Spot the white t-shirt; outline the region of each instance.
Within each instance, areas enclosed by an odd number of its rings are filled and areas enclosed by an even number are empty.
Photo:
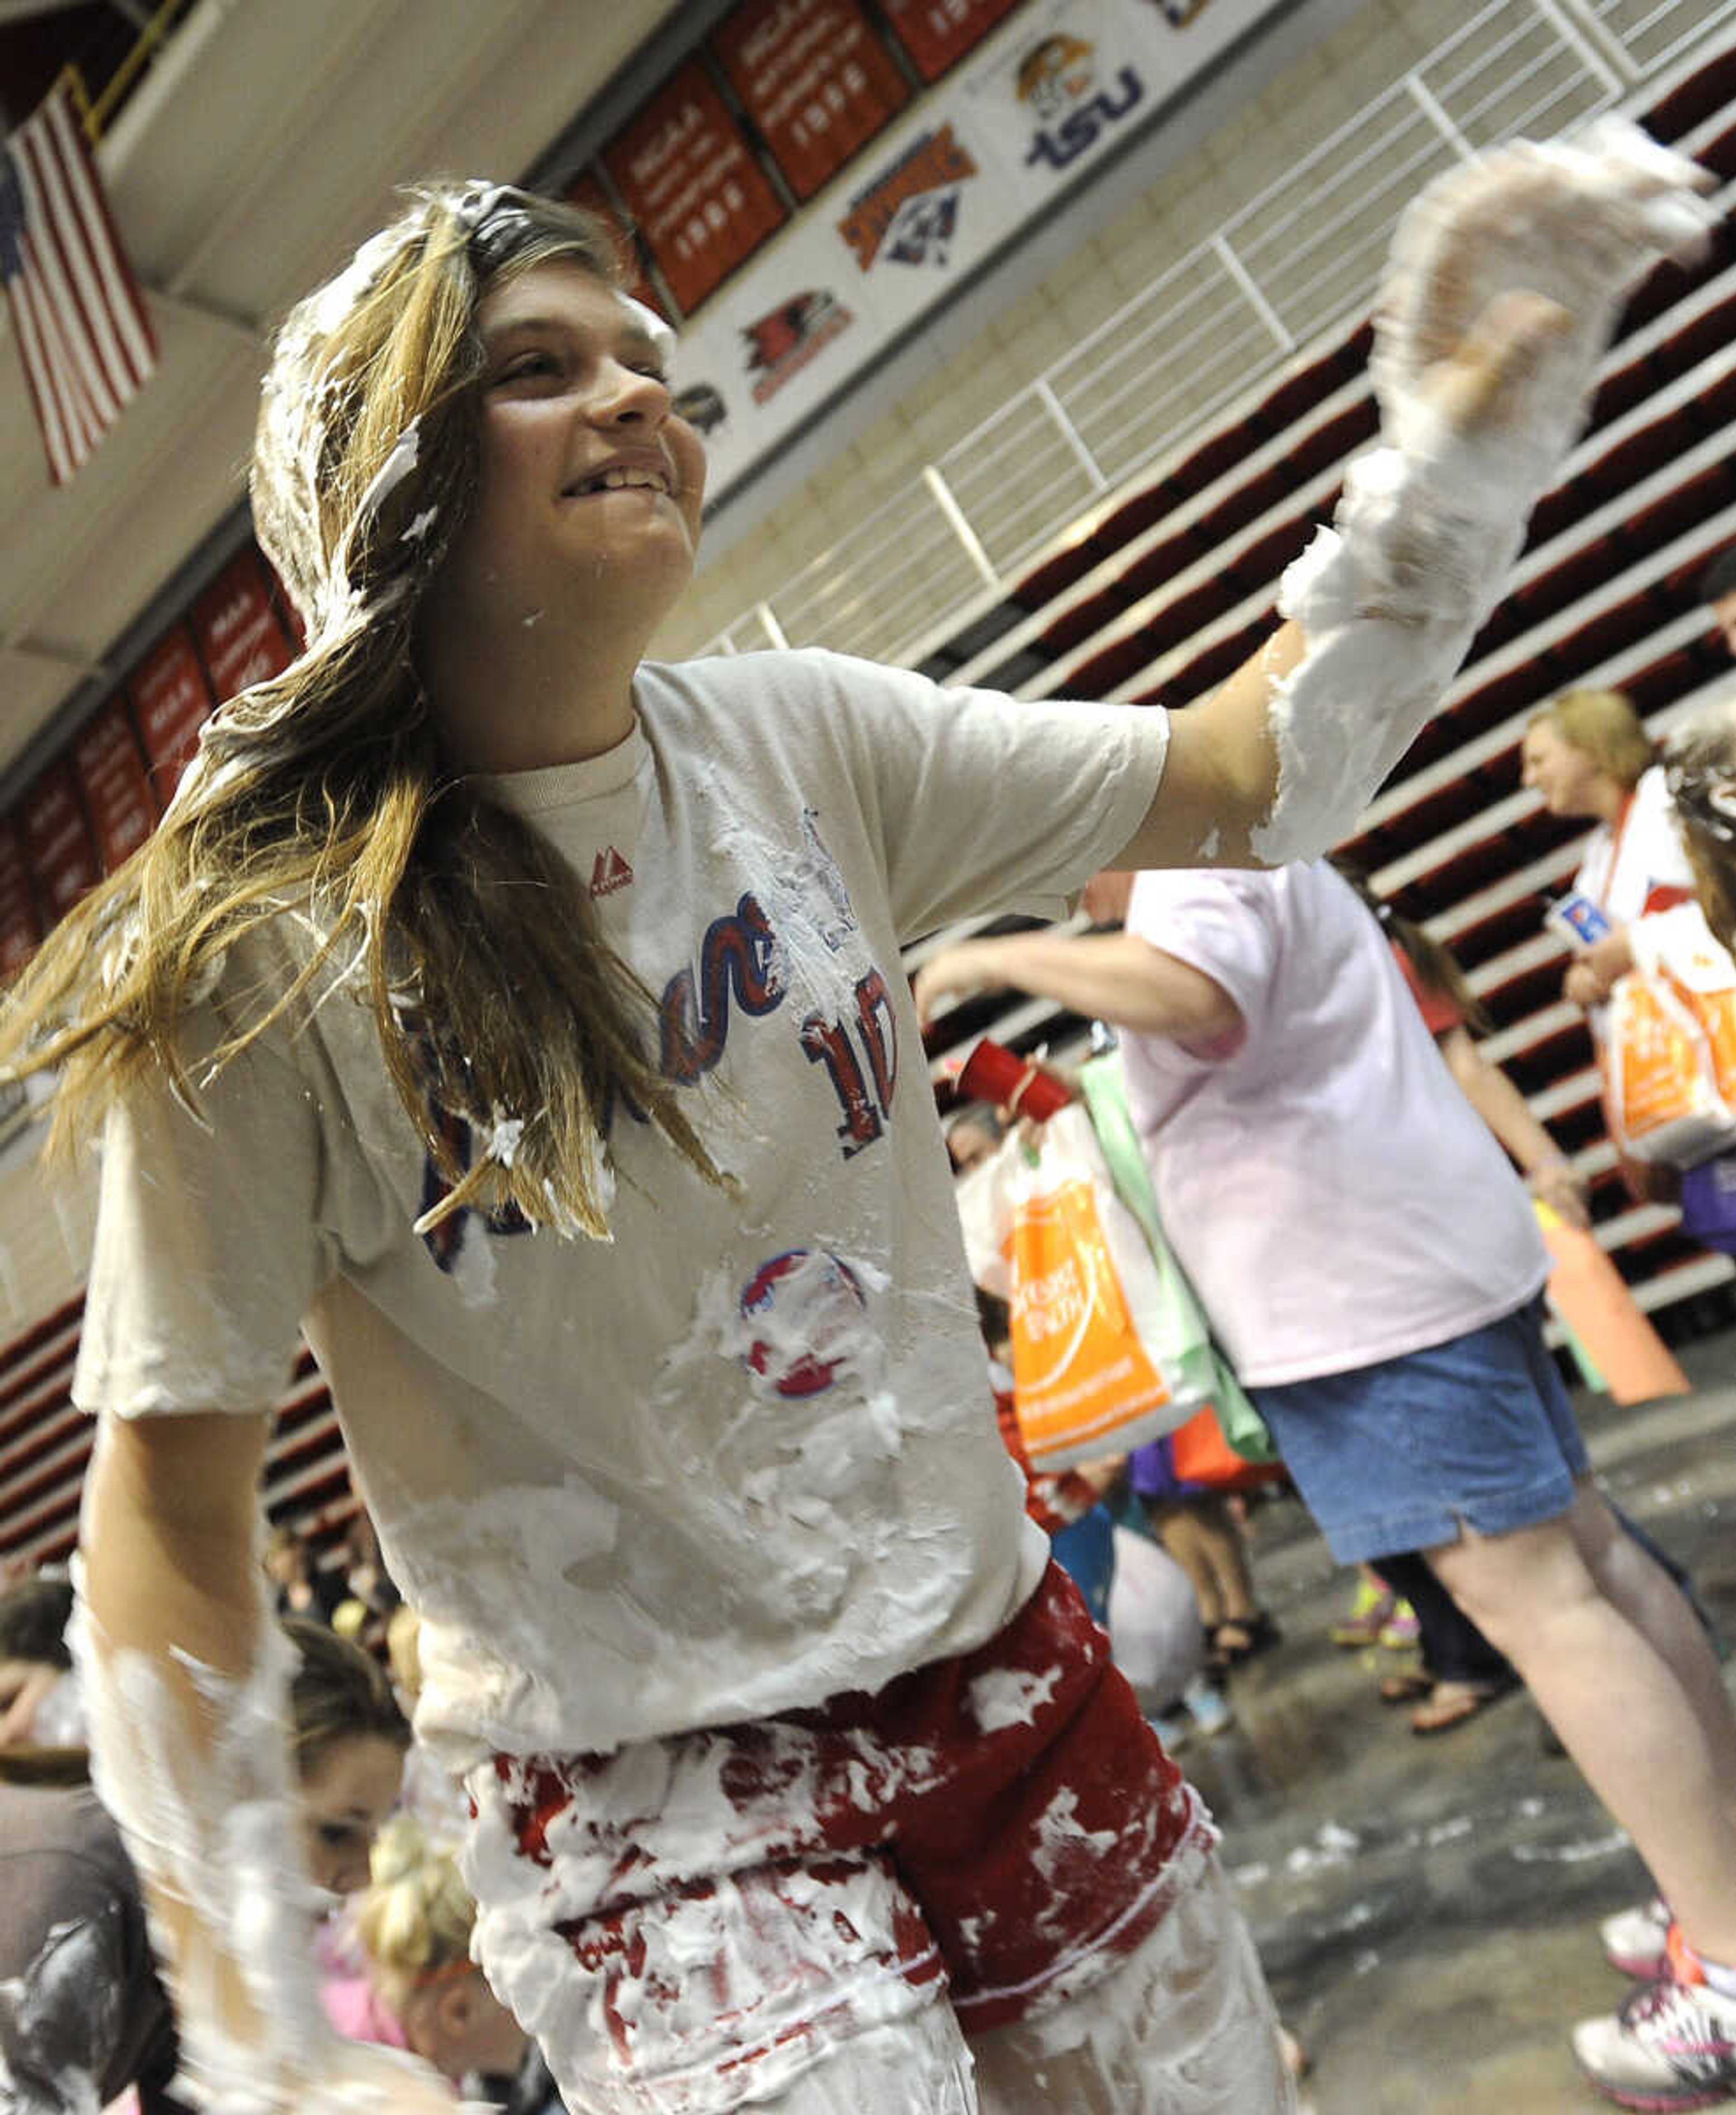
[[[1627,925],[1645,913],[1648,902],[1657,889],[1692,891],[1693,882],[1662,766],[1648,768],[1637,782],[1626,816],[1619,829],[1601,823],[1592,833],[1574,878],[1573,888],[1600,905],[1615,926]]]
[[[1601,906],[1615,928],[1633,927],[1642,920],[1658,890],[1667,891],[1660,907],[1666,909],[1680,900],[1676,892],[1692,892],[1694,883],[1663,767],[1654,765],[1641,775],[1619,828],[1600,823],[1591,834],[1573,879],[1573,888]],[[1590,1008],[1587,1017],[1594,1040],[1601,1044],[1606,1038],[1610,1008],[1605,1002]],[[1642,967],[1651,959],[1644,938],[1630,932],[1629,943]]]
[[[949,1175],[899,946],[965,913],[1018,907],[1047,915],[1126,843],[1157,787],[1168,732],[1161,710],[1014,702],[814,651],[641,668],[636,732],[602,757],[488,782],[494,797],[529,818],[590,883],[603,934],[657,996],[665,1071],[691,1085],[693,1114],[714,1158],[742,1180],[740,1200],[706,1185],[648,1126],[616,1122],[613,1244],[497,1230],[469,1214],[421,1239],[410,1223],[439,1192],[387,1080],[369,1013],[337,978],[300,1032],[273,1031],[208,1090],[208,1131],[156,1090],[111,1121],[76,1400],[120,1415],[267,1406],[282,1388],[300,1323],[328,1379],[392,1574],[424,1617],[419,1730],[458,1768],[484,1750],[578,1751],[813,1704],[984,1641],[1031,1592],[1047,1555],[996,1429]],[[282,920],[269,940],[234,951],[224,991],[286,975],[295,934]]]
[[[1124,1063],[1131,1113],[1149,1149],[1163,1227],[1244,1383],[1275,1384],[1346,1371],[1444,1342],[1512,1312],[1540,1290],[1548,1267],[1530,1201],[1503,1152],[1450,1075],[1376,924],[1349,886],[1322,860],[1262,874],[1146,872],[1136,880],[1127,929],[1215,979],[1240,1007],[1245,1032],[1216,1058],[1192,1054],[1169,1039],[1125,1035]]]

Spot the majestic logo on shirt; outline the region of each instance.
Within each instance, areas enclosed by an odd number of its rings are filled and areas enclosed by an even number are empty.
[[[623,856],[612,845],[598,854],[594,862],[589,890],[593,898],[611,894],[631,884],[634,879],[633,869]]]
[[[744,1358],[751,1370],[770,1379],[780,1396],[799,1399],[821,1393],[833,1385],[854,1340],[859,1338],[867,1303],[861,1283],[849,1265],[829,1252],[796,1249],[780,1254],[761,1266],[740,1296],[740,1314],[756,1333]]]

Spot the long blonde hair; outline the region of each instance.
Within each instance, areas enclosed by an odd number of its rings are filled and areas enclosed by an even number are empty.
[[[0,1065],[10,1076],[58,1065],[53,1143],[77,1139],[143,1071],[161,1066],[181,1099],[195,1099],[178,1031],[237,941],[286,915],[313,932],[285,989],[256,996],[209,1057],[214,1072],[282,1016],[298,1017],[337,970],[365,992],[392,1083],[447,1189],[420,1226],[465,1209],[518,1210],[531,1223],[607,1236],[609,1181],[602,1155],[609,1120],[621,1104],[657,1126],[707,1180],[724,1183],[650,1054],[651,994],[602,939],[582,881],[538,833],[448,769],[412,658],[417,608],[469,508],[478,469],[479,304],[490,290],[541,264],[569,260],[613,285],[619,279],[607,237],[589,215],[506,186],[431,185],[333,281],[295,308],[279,333],[263,394],[250,482],[257,533],[304,619],[308,643],[290,668],[225,704],[206,724],[197,755],[154,836],[57,927],[17,984],[0,1025]],[[465,1130],[483,1142],[469,1166]]]

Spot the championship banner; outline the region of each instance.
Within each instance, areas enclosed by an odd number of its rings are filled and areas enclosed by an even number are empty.
[[[166,807],[195,747],[199,730],[214,704],[187,626],[177,624],[159,641],[128,679],[127,689],[157,796]]]
[[[1176,94],[1244,34],[1281,9],[1273,0],[1207,0],[1191,7],[1143,0],[1028,0],[955,66],[938,89],[918,99],[827,186],[756,261],[718,291],[680,333],[673,366],[678,405],[707,434],[710,496],[717,498],[1015,238],[1097,163],[1144,130]],[[909,46],[918,17],[932,29],[972,11],[932,5],[889,13]]]
[[[280,673],[293,656],[291,644],[272,603],[262,561],[250,548],[240,553],[195,601],[191,613],[193,630],[216,701],[222,703],[251,686]]]
[[[799,200],[809,200],[865,143],[882,131],[909,99],[912,92],[855,0],[745,0],[715,32],[711,43],[748,115]]]
[[[149,786],[138,738],[122,700],[117,697],[82,728],[73,746],[74,763],[105,872],[112,873],[153,833],[159,811]]]
[[[679,70],[603,152],[602,162],[676,300],[689,314],[788,217],[769,180],[701,63],[694,60]]]
[[[25,856],[50,924],[58,921],[101,877],[101,865],[80,797],[74,766],[70,758],[62,758],[42,773],[21,805]]]
[[[44,934],[32,890],[19,826],[15,816],[0,819],[0,979],[8,979],[28,961]]]
[[[569,202],[598,219],[608,232],[614,245],[624,287],[630,296],[659,314],[664,314],[669,305],[650,281],[631,233],[601,181],[590,171],[584,171],[570,183],[562,195]]]
[[[928,83],[937,80],[985,37],[990,30],[1019,3],[1019,0],[882,0],[882,6],[893,30]]]

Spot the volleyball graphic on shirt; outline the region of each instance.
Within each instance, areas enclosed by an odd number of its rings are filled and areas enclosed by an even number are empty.
[[[780,1254],[761,1266],[741,1292],[740,1313],[754,1333],[744,1356],[751,1370],[767,1379],[781,1397],[800,1399],[831,1388],[863,1331],[868,1305],[860,1281],[847,1264],[831,1253],[798,1248]]]

